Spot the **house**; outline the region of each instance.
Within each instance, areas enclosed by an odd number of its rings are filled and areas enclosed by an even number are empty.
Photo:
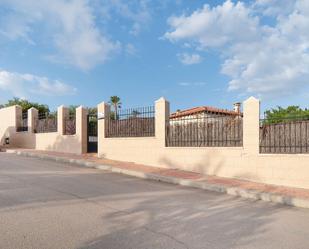
[[[196,107],[189,109],[178,111],[170,115],[170,120],[176,123],[178,122],[176,121],[186,122],[188,123],[197,122],[201,120],[204,120],[208,122],[212,122],[225,119],[225,118],[230,119],[238,119],[242,117],[241,107],[241,103],[235,103],[233,107],[233,110],[229,110],[217,108],[216,107],[204,106]]]

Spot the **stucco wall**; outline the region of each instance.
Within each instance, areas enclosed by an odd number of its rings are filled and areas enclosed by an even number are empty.
[[[7,135],[10,137],[10,147],[24,148],[28,149],[45,150],[79,154],[86,153],[87,147],[87,110],[82,107],[76,109],[76,135],[64,135],[64,125],[65,115],[69,115],[66,107],[60,106],[57,113],[58,127],[58,131],[49,133],[34,133],[34,129],[38,111],[32,108],[28,111],[28,132],[16,132],[16,122],[21,116],[22,112],[19,106],[0,109],[0,134],[3,141]]]
[[[0,109],[0,145],[3,146],[5,142],[5,138],[9,138],[10,140],[10,144],[13,145],[14,143],[14,138],[16,134],[17,117],[21,117],[22,112],[20,107],[18,106],[13,106],[9,107]]]
[[[165,147],[165,125],[169,117],[169,103],[163,99],[156,101],[156,114],[155,124],[156,136],[148,138],[105,138],[105,125],[106,119],[100,119],[98,125],[98,152],[99,156],[117,160],[139,163],[168,168],[176,168],[225,177],[231,177],[264,183],[304,188],[309,189],[309,154],[259,154],[259,112],[260,102],[252,97],[244,102],[243,139],[243,147],[202,147],[198,148],[186,147]],[[16,106],[0,109],[0,132],[1,146],[6,136],[10,137],[10,146],[16,147],[74,153],[85,153],[87,148],[87,111],[80,106],[76,111],[76,135],[63,135],[63,117],[66,112],[65,107],[59,107],[58,114],[58,120],[62,120],[58,124],[58,132],[52,133],[33,133],[34,124],[36,116],[36,110],[30,109],[28,113],[28,132],[16,132],[16,124],[21,115],[21,108]],[[108,114],[109,106],[102,102],[98,107],[98,112]]]
[[[165,123],[169,115],[169,103],[163,99],[156,101],[156,137],[150,138],[105,138],[104,133],[105,119],[99,120],[99,156],[111,159],[139,163],[168,168],[175,168],[224,177],[229,177],[248,180],[257,182],[295,187],[305,188],[309,189],[309,154],[301,154],[297,155],[293,154],[259,154],[259,111],[260,105],[259,101],[253,98],[250,98],[244,102],[244,112],[243,135],[244,133],[243,147],[202,147],[198,148],[186,147],[165,147]],[[108,106],[102,102],[98,107],[101,112],[108,111]]]
[[[229,177],[242,179],[271,184],[282,185],[309,189],[309,155],[302,154],[296,155],[281,154],[277,155],[262,154],[252,155],[246,153],[244,147],[236,148],[191,148],[186,147],[178,148],[169,147],[163,148],[159,147],[155,138],[137,139],[132,138],[128,139],[120,139],[108,138],[104,140],[104,152],[100,151],[100,156],[111,159],[139,163],[168,168],[174,168],[186,170],[224,177]]]
[[[46,133],[33,134],[26,132],[17,132],[14,138],[14,146],[12,147],[23,148],[34,149],[39,150],[43,150],[61,152],[80,154],[82,153],[81,143],[79,137],[75,135],[61,135],[56,132]]]

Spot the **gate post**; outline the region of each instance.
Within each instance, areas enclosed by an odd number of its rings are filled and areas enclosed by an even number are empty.
[[[251,97],[244,101],[243,122],[243,143],[244,149],[247,154],[255,155],[259,154],[259,129],[260,107],[260,101],[253,97]]]
[[[78,106],[80,107],[76,108],[76,134],[78,137],[80,144],[81,153],[87,153],[87,143],[88,139],[87,134],[88,116],[88,110],[82,106]]]
[[[160,144],[160,147],[165,147],[166,145],[166,127],[167,123],[169,120],[170,111],[170,107],[169,102],[164,98],[162,97],[156,101],[155,102],[155,136],[158,140]]]
[[[32,107],[33,108],[28,109],[28,132],[31,133],[35,133],[36,125],[38,118],[38,110],[36,108]]]
[[[68,117],[69,113],[69,109],[62,105],[58,107],[57,112],[57,131],[59,135],[65,135],[65,119]]]
[[[110,107],[107,103],[103,102],[99,104],[98,104],[97,108],[98,112],[98,154],[99,156],[103,154],[104,154],[104,140],[106,136],[105,128],[106,129],[109,116],[110,112]]]

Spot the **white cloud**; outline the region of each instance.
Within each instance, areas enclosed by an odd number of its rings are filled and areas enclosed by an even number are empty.
[[[136,36],[140,34],[140,33],[147,25],[152,19],[151,14],[151,10],[153,6],[150,6],[152,1],[144,0],[133,0],[129,1],[123,0],[111,0],[109,1],[103,2],[101,6],[99,7],[104,17],[108,17],[110,19],[115,16],[119,16],[129,21],[130,28],[129,29],[129,34]],[[161,5],[161,3],[156,3],[157,4]]]
[[[22,98],[27,98],[34,94],[40,95],[53,96],[57,96],[72,95],[76,93],[77,89],[67,84],[66,84],[59,80],[51,80],[45,77],[42,77],[30,74],[22,74],[14,72],[4,71],[6,70],[0,70],[0,89],[8,92],[14,96]]]
[[[295,0],[256,0],[254,4],[253,3],[253,8],[254,8],[259,12],[266,16],[271,16],[286,15],[290,13],[291,9],[293,9],[295,4]]]
[[[128,43],[125,48],[126,53],[129,55],[133,56],[137,54],[137,50],[135,46],[133,45],[134,44]]]
[[[235,4],[230,1],[226,1],[223,5],[220,5],[211,9],[207,4],[201,9],[195,11],[189,16],[171,17],[167,20],[173,31],[165,33],[166,38],[172,41],[185,40],[189,40],[194,39],[202,48],[213,47],[219,47],[230,42],[240,39],[246,41],[250,41],[256,38],[257,33],[256,28],[258,21],[256,18],[249,18],[250,12],[243,3],[239,2]]]
[[[121,31],[125,30],[129,34],[136,36],[149,27],[154,12],[159,12],[171,5],[180,4],[181,0],[159,0],[155,1],[145,0],[108,0],[108,1],[96,0],[0,0],[0,8],[4,10],[0,14],[0,38],[6,37],[11,40],[20,40],[39,47],[38,51],[45,51],[42,57],[54,62],[72,65],[83,70],[88,70],[101,63],[105,62],[110,58],[121,51],[124,54],[128,52],[125,42],[121,43],[113,39],[110,33],[109,28],[114,26]]]
[[[198,64],[202,62],[202,57],[198,54],[193,54],[184,53],[180,54],[177,54],[178,58],[182,64],[187,65]]]
[[[298,92],[308,84],[309,74],[309,4],[307,0],[286,1],[286,6],[280,11],[275,4],[279,1],[260,0],[251,5],[247,5],[241,2],[234,3],[228,0],[221,5],[211,8],[207,5],[187,16],[172,17],[168,20],[171,30],[165,34],[165,38],[173,42],[189,43],[197,49],[206,51],[213,50],[219,53],[224,60],[221,72],[230,77],[229,89],[261,96],[280,96]],[[275,24],[262,24],[261,15],[274,15]]]
[[[199,87],[204,86],[208,83],[204,82],[181,82],[177,84],[184,87],[195,86]]]
[[[103,34],[96,24],[95,19],[94,11],[88,0],[76,0],[72,1],[60,0],[55,0],[51,1],[45,0],[38,1],[30,0],[0,0],[0,4],[8,9],[8,13],[0,18],[0,33],[11,39],[22,39],[32,43],[31,33],[37,30],[36,37],[41,31],[38,26],[42,29],[42,33],[47,34],[47,40],[51,40],[57,51],[52,55],[48,57],[55,61],[73,65],[84,70],[88,70],[98,64],[106,61],[114,52],[118,50],[120,46],[119,42],[110,40],[106,34]]]

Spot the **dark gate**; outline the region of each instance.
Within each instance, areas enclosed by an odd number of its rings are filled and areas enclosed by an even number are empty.
[[[98,144],[98,124],[97,115],[88,115],[87,118],[88,122],[87,137],[88,141],[87,150],[88,153],[95,153],[97,152]]]

